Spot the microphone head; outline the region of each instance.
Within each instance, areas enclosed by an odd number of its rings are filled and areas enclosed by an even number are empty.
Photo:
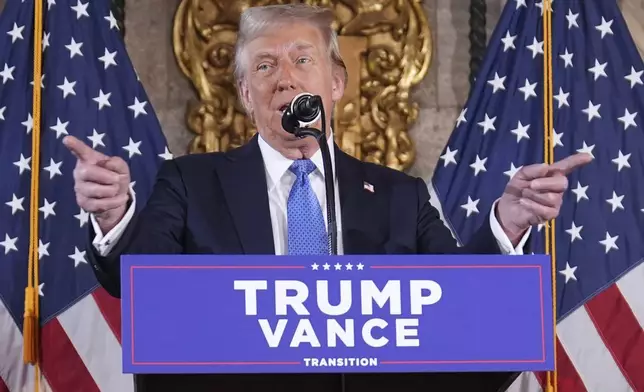
[[[321,116],[321,112],[322,100],[320,96],[305,92],[297,95],[293,98],[282,115],[282,127],[288,132],[294,134],[298,128],[306,127],[316,122]]]

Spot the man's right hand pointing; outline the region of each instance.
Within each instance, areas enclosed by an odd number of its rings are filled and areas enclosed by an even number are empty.
[[[76,200],[79,206],[88,213],[93,213],[104,235],[117,225],[126,213],[129,197],[130,171],[126,162],[120,157],[110,157],[95,150],[73,136],[66,136],[63,140],[63,144],[76,156],[77,162],[74,172],[75,189]]]

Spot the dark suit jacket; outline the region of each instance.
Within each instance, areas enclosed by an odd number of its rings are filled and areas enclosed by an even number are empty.
[[[117,245],[106,258],[89,251],[89,260],[101,285],[113,296],[120,297],[119,260],[121,254],[274,254],[274,249],[264,166],[256,135],[249,143],[231,152],[188,155],[164,163],[159,172],[154,190],[142,211],[133,218]],[[501,252],[486,220],[468,245],[459,248],[448,229],[443,224],[436,209],[430,205],[427,187],[423,181],[395,170],[357,160],[335,146],[336,168],[340,198],[344,254],[435,254],[464,253],[491,254]],[[221,376],[187,376],[179,382],[180,376],[153,376],[146,383],[155,391],[175,390],[244,391],[341,391],[340,375],[276,376]],[[483,374],[431,374],[402,376],[386,375],[346,375],[344,391],[495,391],[510,378],[510,374],[487,373]],[[212,381],[210,389],[201,389],[189,383]],[[374,185],[375,193],[364,190],[364,181]],[[171,389],[172,382],[180,383],[182,389]],[[409,388],[397,383],[410,381]]]

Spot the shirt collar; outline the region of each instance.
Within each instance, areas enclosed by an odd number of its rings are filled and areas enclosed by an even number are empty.
[[[288,171],[294,160],[285,157],[279,152],[272,147],[263,139],[261,135],[258,135],[258,142],[263,159],[266,171],[270,180],[269,186],[269,190],[272,190],[280,181],[284,174]],[[319,148],[311,158],[312,161],[323,178],[325,174],[324,169],[322,155]],[[327,139],[327,143],[329,147],[329,152],[331,160],[332,171],[335,173],[334,145],[333,138],[333,131],[332,131]]]

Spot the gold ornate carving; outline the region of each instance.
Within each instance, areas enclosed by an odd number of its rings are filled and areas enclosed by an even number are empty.
[[[417,119],[418,105],[410,100],[410,90],[425,77],[431,61],[431,37],[425,13],[419,0],[306,0],[307,3],[333,8],[336,15],[335,28],[339,35],[342,54],[348,69],[349,79],[344,98],[334,108],[334,127],[336,140],[343,150],[359,159],[384,165],[403,171],[413,163],[415,151],[407,130]],[[192,82],[198,94],[198,101],[188,103],[187,124],[189,129],[196,134],[189,147],[189,152],[224,151],[245,143],[256,131],[239,103],[233,76],[234,47],[240,14],[246,7],[289,2],[286,0],[182,0],[176,12],[173,29],[173,45],[176,58],[181,70]]]

